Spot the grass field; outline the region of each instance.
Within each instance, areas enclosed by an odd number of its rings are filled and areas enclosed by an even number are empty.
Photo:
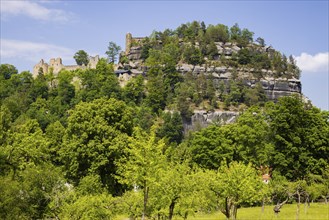
[[[297,204],[286,204],[281,208],[281,212],[277,215],[274,214],[273,209],[274,206],[266,206],[263,213],[261,207],[243,208],[238,209],[237,218],[239,220],[296,220],[297,218],[296,212],[297,208]],[[312,203],[309,208],[303,204],[300,205],[300,211],[298,220],[329,220],[329,204],[319,203]],[[225,216],[221,213],[217,212],[217,213],[206,215],[197,214],[194,216],[187,219],[189,220],[226,220]],[[175,220],[180,220],[180,218],[175,218]]]
[[[243,208],[238,209],[237,220],[297,220],[296,216],[297,204],[286,204],[281,208],[281,212],[277,215],[274,214],[273,209],[274,206],[266,206],[263,213],[261,207]],[[310,207],[305,207],[303,203],[300,206],[300,211],[298,220],[329,220],[329,204],[319,203],[311,203]],[[226,220],[225,216],[219,212],[209,214],[195,214],[195,216],[190,216],[187,220]],[[126,220],[129,218],[122,216],[118,216],[114,219],[119,220]],[[182,218],[178,217],[174,217],[173,220],[182,220]]]

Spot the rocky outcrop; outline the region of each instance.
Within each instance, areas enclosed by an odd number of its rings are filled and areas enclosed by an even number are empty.
[[[131,47],[129,52],[127,56],[129,60],[139,60],[141,57],[141,52],[142,48],[139,46],[135,46],[137,47]]]
[[[302,94],[302,86],[300,80],[294,78],[290,79],[282,78],[274,78],[273,76],[275,72],[271,70],[259,70],[244,68],[235,68],[223,66],[209,66],[205,65],[195,66],[188,64],[181,64],[176,67],[177,71],[183,74],[190,72],[197,75],[202,74],[206,75],[207,77],[211,77],[214,84],[216,88],[218,88],[222,80],[226,85],[234,76],[243,81],[244,85],[252,88],[256,86],[256,83],[260,82],[269,100],[273,100],[275,101],[280,97],[285,96],[289,96],[295,94]],[[130,68],[132,72],[145,72],[145,68],[139,65],[140,61],[130,61],[131,65]],[[259,78],[255,78],[255,75],[263,75],[264,77]]]
[[[294,94],[301,94],[301,83],[299,80],[295,79],[288,79],[290,80],[282,79],[270,79],[266,80],[262,80],[260,81],[267,96],[270,100],[275,100],[275,102],[279,98],[283,96],[290,96]]]
[[[189,72],[197,75],[202,74],[212,78],[215,88],[218,88],[221,81],[228,85],[229,80],[235,80],[237,79],[242,80],[245,85],[254,88],[257,82],[260,82],[269,100],[274,100],[274,101],[283,96],[289,96],[293,94],[301,94],[302,89],[300,80],[294,78],[290,79],[284,78],[279,78],[273,77],[278,75],[275,71],[263,69],[245,68],[236,68],[224,66],[209,65],[205,64],[196,66],[184,63],[183,63],[176,66],[177,71],[184,75]],[[147,67],[143,66],[143,60],[141,60],[141,56],[142,46],[131,46],[133,42],[142,42],[142,38],[133,38],[129,33],[126,38],[127,42],[126,47],[126,55],[129,61],[129,63],[121,67],[130,70],[133,72],[147,72]],[[218,52],[218,57],[223,56],[227,59],[231,58],[233,54],[239,52],[240,48],[236,44],[228,42],[227,43],[219,42],[215,42]],[[265,46],[263,47],[258,47],[258,50],[271,54],[275,51],[271,46]],[[198,43],[196,43],[195,47],[198,47]]]
[[[222,125],[231,123],[235,122],[237,117],[239,113],[238,112],[226,111],[211,111],[199,110],[195,110],[193,116],[192,114],[191,120],[187,121],[184,122],[184,133],[188,133],[188,131],[193,131],[201,129],[213,124],[218,125]]]
[[[279,74],[274,71],[265,69],[243,68],[236,68],[224,66],[219,64],[220,62],[210,62],[216,64],[210,65],[205,64],[201,65],[192,65],[183,63],[176,66],[177,71],[184,75],[185,73],[203,74],[212,79],[217,89],[222,80],[227,85],[229,80],[234,79],[242,80],[245,85],[252,88],[255,87],[257,82],[261,84],[269,100],[276,100],[280,97],[285,96],[289,96],[293,94],[301,94],[302,89],[300,80],[293,78],[289,79],[285,78],[277,78]],[[133,37],[129,32],[126,36],[126,46],[125,55],[128,58],[129,62],[120,68],[128,69],[132,72],[143,72],[144,75],[147,71],[147,67],[143,66],[143,60],[141,60],[142,43],[143,39],[139,37],[137,38]],[[241,48],[234,43],[228,42],[225,43],[221,42],[215,42],[218,53],[217,60],[222,56],[226,59],[230,59],[234,53],[238,53]],[[259,47],[256,48],[261,52],[268,53],[270,57],[275,51],[271,46]],[[194,46],[199,47],[197,41]],[[181,40],[180,44],[185,44]],[[139,74],[131,74],[133,76]]]

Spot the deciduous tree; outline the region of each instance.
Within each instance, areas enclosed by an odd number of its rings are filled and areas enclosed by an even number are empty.
[[[143,202],[142,219],[144,220],[146,216],[150,214],[149,205],[149,201],[150,195],[155,186],[161,181],[160,173],[164,169],[166,161],[166,156],[162,153],[165,147],[165,143],[163,139],[157,140],[154,127],[149,135],[144,132],[140,129],[136,128],[133,137],[131,137],[129,142],[129,146],[126,153],[127,157],[119,159],[117,163],[118,167],[118,178],[121,183],[126,184],[131,187],[137,188],[137,190],[141,190],[143,195]]]
[[[87,53],[87,52],[84,51],[84,50],[80,50],[76,52],[73,58],[75,59],[76,63],[80,66],[84,65],[87,66],[89,62],[89,57]]]
[[[108,46],[108,50],[104,53],[108,55],[108,60],[110,63],[114,63],[117,59],[117,55],[118,57],[119,52],[121,49],[121,47],[115,43],[111,41],[110,41]]]

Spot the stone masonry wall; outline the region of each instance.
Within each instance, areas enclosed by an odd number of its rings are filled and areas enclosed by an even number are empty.
[[[33,67],[33,72],[32,74],[35,79],[38,76],[40,68],[42,69],[43,73],[43,74],[47,74],[50,70],[51,67],[52,69],[54,74],[56,75],[63,69],[69,70],[70,71],[78,69],[84,69],[88,68],[95,69],[97,64],[99,60],[99,56],[97,55],[94,57],[90,56],[89,58],[89,62],[87,66],[87,67],[83,65],[84,66],[74,65],[63,65],[62,60],[61,58],[51,58],[49,62],[49,64],[45,62],[44,61],[43,59],[39,60],[41,61]]]

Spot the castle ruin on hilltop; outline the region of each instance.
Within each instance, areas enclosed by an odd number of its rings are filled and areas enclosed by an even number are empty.
[[[134,44],[136,45],[140,45],[144,38],[145,40],[145,37],[132,37],[132,34],[131,33],[127,33],[126,35],[125,50],[125,55],[129,55],[131,51],[131,46],[132,48]]]
[[[41,70],[42,70],[42,73],[45,74],[49,73],[52,68],[53,73],[56,75],[63,69],[71,71],[71,70],[84,69],[88,68],[93,69],[95,69],[97,64],[99,61],[99,56],[97,55],[94,57],[90,56],[89,58],[89,62],[87,66],[83,65],[82,66],[76,65],[63,65],[62,60],[61,58],[51,58],[48,64],[42,58],[39,63],[34,66],[33,71],[33,77],[36,78]]]

